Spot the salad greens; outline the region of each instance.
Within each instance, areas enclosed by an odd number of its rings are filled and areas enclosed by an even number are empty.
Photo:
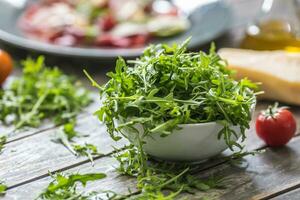
[[[5,195],[7,188],[7,187],[4,183],[0,181],[0,196],[1,196]]]
[[[57,68],[47,68],[44,64],[44,57],[40,56],[37,60],[27,59],[22,63],[24,67],[23,72],[23,76],[13,81],[7,89],[0,91],[0,121],[5,124],[14,124],[16,130],[26,126],[35,127],[39,126],[44,118],[52,118],[55,124],[61,124],[69,122],[72,119],[80,112],[82,108],[88,105],[91,101],[88,91],[83,88],[80,83],[75,81],[75,79],[65,74]]]
[[[88,157],[92,164],[93,166],[93,156],[98,155],[100,155],[95,145],[86,143],[84,145],[78,144],[73,141],[74,138],[80,136],[78,132],[75,129],[76,122],[77,121],[73,120],[68,123],[65,124],[58,129],[57,134],[57,138],[53,141],[63,144],[70,152],[76,156],[84,156]]]
[[[152,160],[143,149],[144,139],[154,133],[160,133],[162,137],[166,137],[181,124],[210,122],[216,121],[224,126],[219,135],[219,139],[223,139],[232,151],[237,147],[240,151],[232,155],[238,157],[250,154],[243,151],[243,146],[236,142],[239,136],[231,127],[240,126],[243,141],[251,118],[251,108],[255,102],[255,94],[251,89],[256,89],[256,85],[246,79],[236,81],[231,78],[232,71],[226,69],[226,62],[217,55],[213,46],[208,54],[201,52],[186,52],[188,40],[181,45],[153,45],[146,49],[140,58],[126,62],[121,58],[117,60],[115,72],[107,73],[110,78],[107,84],[100,86],[85,72],[94,87],[99,88],[103,103],[100,109],[95,113],[106,125],[110,136],[117,141],[122,138],[135,138],[131,145],[117,151],[114,156],[119,163],[118,171],[122,174],[137,177],[137,192],[128,196],[122,196],[110,191],[81,192],[78,188],[80,184],[84,187],[88,181],[100,180],[106,177],[104,173],[90,174],[70,174],[66,175],[59,173],[52,175],[54,179],[38,198],[46,200],[75,199],[83,200],[94,199],[102,199],[103,194],[107,199],[166,200],[173,199],[183,192],[188,193],[193,193],[198,190],[205,191],[214,188],[220,188],[225,187],[221,178],[212,177],[201,179],[193,175],[194,165],[183,163],[172,163]],[[91,102],[88,92],[72,79],[56,68],[52,69],[44,67],[44,58],[40,57],[35,61],[29,58],[24,63],[24,74],[21,78],[14,81],[7,90],[0,92],[0,120],[5,124],[14,124],[17,129],[27,126],[39,126],[44,118],[51,118],[57,124],[65,124],[59,128],[57,141],[65,145],[74,155],[87,156],[93,163],[93,155],[98,155],[97,148],[91,144],[79,145],[72,140],[80,135],[75,129],[76,122],[75,117],[81,110],[85,106]],[[7,139],[3,135],[0,139],[0,153]],[[7,188],[4,184],[0,182],[0,194],[4,194]],[[135,127],[139,123],[145,132],[141,135]],[[131,137],[126,134],[135,134]]]
[[[131,190],[129,195],[122,195],[118,194],[113,191],[94,191],[86,192],[82,189],[78,189],[78,183],[82,183],[83,187],[85,186],[87,181],[95,181],[106,177],[106,175],[101,173],[99,174],[77,174],[79,173],[65,175],[60,173],[53,175],[52,174],[53,180],[39,197],[38,199],[50,200],[67,199],[91,200],[95,199],[104,200],[150,200],[171,200],[181,193],[184,192],[192,194],[198,190],[201,191],[207,191],[213,188],[224,188],[223,179],[212,177],[202,180],[195,176],[193,176],[191,172],[196,165],[180,164],[161,162],[149,162],[147,171],[145,176],[140,176],[138,170],[138,161],[136,158],[137,150],[133,145],[129,145],[125,151],[119,152],[114,155],[118,161],[122,160],[120,167],[118,169],[122,174],[126,175],[137,176],[137,191],[132,194]],[[131,166],[136,166],[136,170],[132,170]]]
[[[128,199],[134,199],[141,200],[145,199],[154,200],[158,199],[165,200],[172,199],[182,192],[190,193],[192,194],[198,191],[206,191],[213,189],[224,188],[223,179],[218,177],[210,177],[204,180],[197,177],[193,175],[194,168],[198,166],[186,163],[171,163],[162,161],[158,161],[148,160],[144,167],[145,171],[141,172],[142,171],[140,161],[140,153],[137,148],[132,145],[122,152],[116,153],[115,157],[119,163],[118,171],[122,174],[137,177],[137,187],[139,195],[132,196]]]
[[[73,144],[73,148],[77,154],[77,155],[82,156],[84,156],[88,157],[92,164],[92,165],[94,164],[93,161],[93,156],[100,155],[100,153],[98,151],[96,146],[92,144],[86,143],[83,145],[77,144]]]
[[[242,139],[245,139],[245,130],[249,127],[249,123],[251,119],[251,108],[255,103],[256,99],[255,94],[251,89],[255,89],[257,85],[246,79],[236,81],[231,77],[232,71],[226,68],[226,62],[219,57],[215,52],[215,48],[212,47],[209,54],[202,52],[186,52],[186,48],[189,40],[188,40],[180,46],[175,45],[173,46],[162,45],[150,46],[139,59],[128,61],[128,65],[121,57],[117,61],[115,71],[108,73],[110,80],[103,86],[99,86],[92,80],[93,85],[98,87],[103,101],[103,105],[96,113],[100,120],[105,123],[112,138],[118,140],[122,137],[127,137],[124,130],[130,130],[134,133],[138,132],[134,125],[139,124],[143,126],[144,134],[140,137],[145,137],[153,133],[160,133],[162,137],[169,135],[179,124],[200,123],[216,121],[222,124],[224,127],[219,134],[219,138],[223,138],[232,151],[234,146],[241,148],[243,147],[235,140],[239,136],[230,128],[232,125],[241,127]],[[117,125],[115,121],[124,122]]]
[[[42,199],[44,200],[49,199],[54,200],[69,199],[84,200],[89,199],[92,194],[88,194],[80,193],[77,191],[78,183],[81,183],[84,187],[88,181],[94,181],[102,179],[106,177],[106,174],[102,173],[79,174],[74,174],[66,175],[59,173],[58,173],[52,176],[54,180],[49,184],[43,193],[41,193],[38,199]]]
[[[3,149],[6,142],[7,138],[6,136],[0,136],[0,154],[2,152],[2,148]]]
[[[257,86],[245,78],[238,82],[233,80],[230,76],[232,72],[226,68],[226,64],[214,51],[213,47],[208,55],[202,52],[196,53],[186,53],[187,42],[179,46],[172,47],[164,45],[150,46],[139,59],[131,61],[132,67],[128,66],[122,58],[117,61],[115,73],[111,72],[107,74],[110,78],[108,83],[99,89],[103,100],[103,105],[97,113],[99,119],[105,123],[112,138],[117,140],[121,137],[116,133],[121,133],[126,128],[136,132],[134,124],[141,124],[145,131],[144,136],[157,132],[165,136],[171,133],[173,129],[177,128],[178,124],[198,123],[218,121],[225,126],[220,133],[220,137],[224,138],[229,148],[236,146],[241,147],[238,143],[231,139],[233,135],[237,137],[236,133],[230,129],[230,125],[236,125],[240,126],[243,138],[245,138],[245,129],[249,128],[249,122],[251,118],[250,110],[255,101],[255,94],[249,89]],[[114,120],[125,121],[124,123],[117,126]]]
[[[100,121],[104,122],[111,137],[117,141],[123,138],[128,139],[133,145],[124,152],[116,154],[115,158],[120,162],[118,170],[123,174],[137,177],[138,182],[137,187],[140,191],[140,195],[135,199],[172,199],[181,192],[193,192],[193,190],[206,190],[220,187],[221,179],[213,179],[204,181],[191,176],[191,166],[176,165],[172,167],[167,163],[152,162],[151,159],[143,149],[144,139],[154,133],[159,133],[163,137],[167,136],[181,124],[202,123],[216,121],[224,126],[217,138],[223,139],[232,151],[240,149],[232,155],[237,156],[250,154],[243,151],[243,146],[237,140],[240,136],[230,127],[239,125],[243,141],[245,137],[245,130],[249,128],[249,123],[251,119],[251,109],[257,100],[253,91],[257,86],[246,78],[236,82],[231,76],[233,72],[226,68],[227,63],[214,52],[216,47],[212,46],[209,53],[199,52],[187,52],[188,39],[181,45],[168,46],[163,44],[153,45],[146,49],[141,57],[135,60],[130,60],[126,62],[121,58],[117,59],[115,71],[107,74],[110,79],[104,86],[98,85],[86,71],[85,73],[93,85],[99,89],[102,100],[102,107],[95,113]],[[138,132],[135,125],[142,125],[144,133]],[[165,190],[173,191],[167,195],[161,192]]]
[[[72,138],[79,135],[74,129],[76,124],[75,117],[82,109],[84,107],[91,103],[91,99],[87,90],[83,88],[80,82],[78,82],[72,77],[65,74],[57,68],[49,68],[44,65],[44,57],[40,56],[36,60],[28,59],[23,62],[23,76],[13,81],[6,90],[0,90],[0,121],[5,124],[15,124],[15,130],[25,127],[25,126],[36,127],[40,125],[43,119],[47,118],[51,118],[55,124],[64,124],[64,126],[59,129],[58,140],[63,144],[74,154],[87,156],[93,162],[92,155],[96,155],[97,151],[96,147],[91,144],[82,146],[82,145],[71,143]],[[0,153],[6,141],[6,136],[0,136]]]

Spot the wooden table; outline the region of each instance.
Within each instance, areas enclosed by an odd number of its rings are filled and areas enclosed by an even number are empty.
[[[77,158],[72,154],[63,146],[52,141],[56,132],[59,128],[50,123],[46,123],[37,129],[30,129],[25,131],[21,131],[10,136],[3,152],[0,156],[0,180],[4,180],[8,187],[7,193],[3,199],[13,199],[30,200],[36,198],[42,190],[48,185],[51,179],[48,172],[78,172],[82,173],[93,172],[103,172],[107,174],[107,178],[87,184],[87,190],[111,190],[123,194],[128,194],[128,187],[132,192],[136,191],[135,185],[136,181],[135,179],[119,175],[114,169],[116,162],[111,156],[114,149],[111,145],[115,145],[106,132],[106,128],[98,122],[98,121],[92,114],[99,106],[97,101],[82,112],[78,118],[78,123],[76,130],[90,136],[84,138],[80,138],[80,142],[89,142],[95,144],[103,155],[95,157],[95,164],[93,167],[87,158],[81,157]],[[199,199],[204,196],[214,199],[242,200],[247,199],[300,199],[300,138],[296,137],[285,147],[273,149],[266,147],[262,141],[258,139],[253,128],[253,121],[245,144],[248,150],[262,149],[266,150],[259,155],[246,157],[247,166],[243,168],[231,165],[223,160],[212,160],[199,165],[199,171],[194,175],[200,177],[214,174],[224,176],[226,183],[226,189],[216,189],[205,192],[199,192],[194,195],[186,194],[187,199]],[[259,7],[260,0],[227,0],[231,4],[235,15],[238,19],[234,29],[233,29],[222,38],[217,40],[218,46],[236,46],[241,37],[245,26],[244,22],[255,17],[256,12]],[[300,109],[294,106],[292,109],[296,116],[299,126],[300,122]],[[103,71],[97,74],[99,82],[105,82]],[[266,107],[268,103],[260,102],[257,107],[257,111]],[[0,131],[8,131],[8,127],[1,127]],[[118,145],[121,146],[126,143],[125,141]]]

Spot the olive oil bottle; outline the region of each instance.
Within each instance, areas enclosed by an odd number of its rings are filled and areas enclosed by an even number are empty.
[[[276,50],[290,48],[300,48],[300,33],[299,10],[299,6],[297,0],[264,0],[261,10],[255,22],[249,25],[246,31],[244,39],[242,40],[241,47],[243,48],[259,50]]]

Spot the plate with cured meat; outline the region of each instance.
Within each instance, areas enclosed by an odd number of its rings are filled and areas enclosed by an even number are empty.
[[[44,53],[76,57],[82,57],[100,59],[111,59],[119,56],[128,57],[134,57],[140,55],[147,45],[154,43],[179,43],[188,37],[192,37],[189,48],[195,48],[200,45],[206,43],[219,36],[228,28],[231,22],[230,8],[218,1],[210,0],[204,5],[202,0],[190,0],[192,5],[186,6],[182,0],[173,1],[161,0],[26,0],[0,0],[0,40],[16,46]]]

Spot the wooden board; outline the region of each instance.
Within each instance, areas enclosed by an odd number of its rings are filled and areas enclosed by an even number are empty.
[[[78,165],[78,164],[88,162],[87,157],[76,157],[67,150],[62,144],[53,142],[58,128],[51,129],[24,139],[9,143],[5,147],[0,160],[0,174],[1,180],[4,180],[9,187],[34,180],[38,177],[48,176],[48,171],[52,172],[60,169],[67,168]],[[78,126],[76,130],[81,133],[90,135],[89,136],[80,138],[81,143],[85,142],[95,144],[101,153],[108,154],[112,152],[114,143],[113,142],[106,132],[106,128],[100,124],[96,117],[92,116],[78,122]],[[126,144],[121,142],[118,146]]]
[[[196,175],[204,178],[210,175],[221,176],[225,178],[226,189],[222,190],[214,190],[205,193],[201,192],[197,193],[194,195],[183,195],[191,199],[198,199],[204,197],[208,197],[214,199],[226,199],[231,200],[233,196],[236,199],[263,199],[273,194],[277,191],[281,191],[287,188],[285,186],[291,187],[299,184],[300,176],[300,150],[298,147],[300,144],[300,137],[297,137],[286,147],[275,149],[268,149],[264,152],[255,156],[250,156],[246,158],[247,167],[245,168],[236,167],[226,163],[208,167],[209,163],[201,164],[199,165],[207,166]],[[107,173],[109,178],[92,183],[87,186],[87,190],[104,190],[111,189],[120,193],[127,194],[129,186],[132,192],[136,191],[135,184],[135,179],[130,179],[124,176],[118,176],[113,167],[117,163],[111,158],[105,157],[96,160],[93,168],[89,163],[69,169],[65,173],[78,171],[82,173],[93,172],[103,172]],[[52,180],[49,176],[30,183],[10,189],[7,194],[7,198],[16,198],[25,195],[30,198],[38,195],[45,186]]]
[[[298,136],[286,147],[275,149],[267,149],[266,152],[259,155],[247,157],[247,168],[239,168],[228,165],[222,165],[209,171],[208,174],[217,176],[221,176],[226,179],[225,184],[227,188],[226,190],[218,190],[214,191],[209,194],[200,193],[192,197],[196,199],[202,196],[214,197],[216,199],[237,199],[262,199],[267,198],[276,192],[286,189],[286,186],[291,187],[292,185],[299,184],[300,174],[300,150],[298,147],[300,144],[300,140]]]
[[[118,186],[116,192],[127,192],[127,187],[132,186],[130,191],[135,191],[135,179],[130,179],[129,183],[127,177],[119,177],[112,167],[116,163],[111,159],[106,157],[97,159],[95,163],[95,168],[93,168],[87,159],[82,157],[77,158],[73,155],[63,146],[52,141],[59,127],[51,129],[8,143],[1,157],[0,164],[0,174],[1,180],[4,180],[9,187],[7,198],[16,196],[29,195],[35,196],[41,192],[41,185],[45,187],[50,180],[48,172],[65,171],[95,172],[99,168],[103,172],[109,172],[109,176],[114,178],[110,179],[111,183],[109,185],[123,185],[123,187]],[[80,138],[80,140],[97,144],[99,151],[107,155],[114,149],[110,146],[114,143],[107,134],[104,126],[100,124],[96,118],[92,116],[88,116],[79,120],[76,130],[90,136],[86,138]],[[216,169],[223,168],[231,172],[232,168],[221,159],[217,158],[209,161],[200,165],[198,170],[202,173],[209,171],[215,167]],[[256,136],[254,128],[254,121],[252,121],[251,128],[248,132],[248,138],[245,143],[247,150],[254,150],[265,146],[263,142]],[[99,187],[92,189],[110,189],[101,184],[95,184]],[[266,108],[267,104],[258,104],[258,110]],[[126,144],[122,142],[121,146]],[[248,162],[252,163],[252,159]]]
[[[135,179],[124,176],[120,176],[115,170],[114,166],[118,166],[116,162],[113,158],[108,157],[104,157],[96,160],[93,168],[89,163],[87,163],[70,169],[63,173],[77,172],[82,173],[98,173],[103,172],[107,174],[107,178],[97,181],[89,183],[87,185],[86,191],[112,190],[121,194],[128,194],[128,188],[131,188],[134,192],[135,184],[136,184]],[[50,177],[46,177],[18,187],[16,187],[11,189],[7,191],[6,199],[10,200],[11,199],[22,199],[22,197],[26,197],[26,199],[32,199],[36,198],[49,183],[52,179]]]
[[[299,185],[295,190],[291,190],[291,191],[275,197],[274,196],[273,200],[299,200],[300,198],[300,190]]]
[[[283,191],[292,187],[299,187],[300,173],[300,138],[296,137],[290,144],[285,147],[274,149],[267,149],[264,153],[254,156],[247,156],[245,165],[247,164],[244,168],[236,167],[228,164],[224,164],[198,174],[199,177],[205,177],[213,175],[218,177],[222,177],[225,179],[224,184],[227,189],[214,190],[207,192],[199,192],[193,195],[183,195],[188,199],[193,200],[200,199],[205,197],[209,199],[236,200],[254,199],[252,200],[267,199],[270,197],[276,196],[279,191]]]

